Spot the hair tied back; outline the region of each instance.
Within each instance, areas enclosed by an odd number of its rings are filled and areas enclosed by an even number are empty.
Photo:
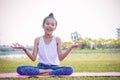
[[[54,17],[53,13],[51,13],[50,12],[49,17]]]

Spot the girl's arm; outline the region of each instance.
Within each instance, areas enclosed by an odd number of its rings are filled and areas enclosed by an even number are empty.
[[[24,46],[23,46],[17,43],[15,44],[13,44],[12,48],[21,49],[25,52],[28,57],[33,61],[35,61],[37,56],[38,50],[39,38],[36,38],[34,42],[34,47],[32,55]]]
[[[66,56],[67,58],[67,56],[71,51],[72,49],[81,45],[81,44],[77,42],[72,45],[67,49],[65,53],[62,53],[62,49],[61,45],[62,47],[62,42],[60,38],[57,37],[57,47],[59,59],[61,61],[65,59]]]

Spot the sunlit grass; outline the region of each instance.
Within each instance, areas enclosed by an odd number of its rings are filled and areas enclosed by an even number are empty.
[[[109,72],[114,71],[120,71],[120,54],[111,54],[113,55],[109,54],[99,53],[100,54],[96,53],[98,54],[92,53],[94,54],[72,54],[68,56],[70,57],[68,57],[62,62],[60,63],[63,65],[71,65],[74,69],[75,72],[104,72],[111,71]]]
[[[120,72],[120,55],[119,53],[115,54],[114,53],[112,54],[106,53],[108,54],[100,53],[93,53],[91,54],[71,54],[63,61],[61,63],[62,66],[68,65],[73,67],[75,72],[102,72],[111,71],[109,72],[113,71],[111,72],[115,71]],[[28,57],[16,58],[10,58],[9,60],[9,57],[5,57],[7,58],[0,58],[0,73],[7,72],[15,72],[17,67],[17,66],[24,65],[29,65],[36,66],[37,64],[37,60],[34,62],[31,61]]]
[[[61,66],[65,66],[68,65],[73,67],[74,68],[74,72],[120,72],[120,53],[95,53],[87,54],[89,53],[83,54],[83,53],[81,54],[71,54],[61,62]],[[33,62],[27,57],[16,58],[14,57],[15,58],[3,57],[5,58],[0,58],[0,73],[16,72],[17,65],[18,66],[25,65],[29,65],[36,66],[38,62],[37,61]],[[81,79],[82,80],[94,80],[98,79],[101,80],[119,80],[119,77],[78,77],[74,78],[68,78],[70,79],[64,78],[50,78],[38,79],[41,80],[50,80],[48,79],[57,80],[55,79],[60,80],[77,80]],[[34,78],[32,79],[31,77],[31,80],[34,80]]]

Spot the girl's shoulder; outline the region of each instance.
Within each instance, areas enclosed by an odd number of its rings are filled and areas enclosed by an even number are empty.
[[[39,40],[40,38],[41,37],[36,37],[35,40]]]
[[[35,42],[39,43],[40,37],[36,37],[35,40]]]
[[[36,37],[35,40],[38,41],[40,40],[40,38],[44,37],[42,36],[38,36],[40,37]]]

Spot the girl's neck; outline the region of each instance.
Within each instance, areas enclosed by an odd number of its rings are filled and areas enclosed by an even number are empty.
[[[44,38],[52,38],[52,35],[44,35]]]
[[[52,40],[53,36],[51,35],[44,35],[43,37],[45,44],[50,44],[50,43]]]

